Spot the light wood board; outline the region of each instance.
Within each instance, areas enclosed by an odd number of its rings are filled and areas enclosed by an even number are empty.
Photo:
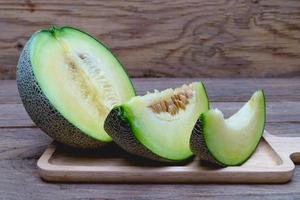
[[[196,158],[187,163],[179,165],[167,165],[149,161],[128,155],[115,146],[111,146],[99,151],[94,151],[84,152],[51,144],[41,157],[38,162],[39,173],[42,178],[47,181],[72,182],[108,182],[119,183],[132,182],[155,183],[195,183],[199,182],[228,183],[284,183],[292,179],[295,166],[293,162],[300,162],[300,137],[278,137],[265,132],[264,137],[252,157],[244,164],[238,167],[217,168],[210,166],[205,166]]]

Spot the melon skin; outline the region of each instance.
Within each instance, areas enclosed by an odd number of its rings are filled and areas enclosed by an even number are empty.
[[[204,138],[203,133],[203,125],[202,123],[203,119],[203,115],[201,115],[197,121],[193,129],[190,140],[190,148],[194,155],[198,157],[199,157],[202,162],[212,164],[219,167],[225,167],[224,165],[216,160],[209,151]]]
[[[106,119],[104,125],[104,129],[113,139],[113,141],[126,151],[134,155],[141,156],[149,159],[158,161],[163,162],[175,162],[175,161],[164,158],[157,155],[152,152],[146,147],[138,141],[131,129],[129,121],[124,114],[124,110],[123,110],[122,106],[117,106],[111,110]]]
[[[32,63],[30,59],[30,50],[31,42],[35,35],[40,32],[36,32],[26,44],[20,56],[19,61],[17,67],[16,76],[18,89],[20,97],[27,112],[35,124],[43,131],[52,138],[59,142],[73,147],[80,148],[98,148],[108,143],[98,141],[89,136],[73,125],[61,115],[57,109],[52,105],[44,94],[39,85],[34,75],[33,70]]]

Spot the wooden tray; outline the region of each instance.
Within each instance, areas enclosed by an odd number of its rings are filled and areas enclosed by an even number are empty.
[[[196,158],[185,165],[179,165],[175,166],[159,164],[131,156],[115,146],[110,146],[98,151],[81,151],[59,146],[54,143],[50,145],[38,161],[38,167],[40,176],[47,181],[72,182],[102,182],[123,183],[127,182],[160,183],[195,183],[199,182],[226,183],[283,183],[288,181],[292,178],[295,166],[293,162],[300,162],[300,137],[280,137],[272,135],[265,131],[264,136],[258,148],[252,157],[244,164],[238,167],[217,168],[201,165],[200,161]]]

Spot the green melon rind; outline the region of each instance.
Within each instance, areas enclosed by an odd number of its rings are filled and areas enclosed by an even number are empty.
[[[207,101],[206,100],[206,105],[208,111],[210,108],[210,106],[208,94],[204,83],[202,81],[201,83],[202,87]]]
[[[201,159],[199,160],[221,167],[231,166],[217,159],[211,152],[207,146],[206,144],[207,142],[204,135],[205,125],[206,124],[205,120],[205,113],[202,113],[196,123],[191,136],[190,143],[190,147],[193,153]],[[232,166],[239,166],[245,163],[253,154],[256,150],[258,146],[263,135],[265,129],[266,115],[266,100],[265,95],[263,90],[261,90],[263,96],[263,100],[264,106],[263,104],[264,112],[264,125],[262,131],[260,135],[260,139],[257,144],[253,151],[249,154],[250,155],[240,162]]]
[[[190,148],[194,155],[195,155],[200,158],[200,160],[205,162],[213,164],[217,166],[224,166],[222,163],[218,162],[210,152],[206,144],[205,140],[203,136],[203,120],[204,116],[202,113],[201,115],[198,120],[197,120],[192,132],[190,140]]]
[[[132,131],[130,120],[123,106],[117,106],[111,110],[106,119],[104,125],[104,129],[113,139],[113,141],[126,151],[134,155],[140,156],[153,160],[164,162],[175,162],[172,160],[170,160],[159,156],[155,154],[137,140],[137,139]]]

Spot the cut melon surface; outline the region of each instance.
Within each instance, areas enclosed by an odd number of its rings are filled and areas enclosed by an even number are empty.
[[[172,89],[168,89],[161,92],[156,91],[143,96],[138,96],[134,97],[129,101],[114,109],[118,111],[118,118],[113,120],[109,115],[108,119],[105,123],[107,126],[106,130],[120,146],[132,153],[137,154],[142,151],[132,145],[128,145],[133,141],[128,139],[123,135],[132,134],[139,144],[145,149],[158,157],[163,159],[177,161],[186,159],[190,157],[192,153],[189,147],[189,140],[194,124],[201,113],[208,110],[209,106],[207,95],[204,86],[200,81],[189,85],[184,85],[181,87],[174,90]],[[130,125],[126,128],[126,134],[124,134],[124,128],[119,120],[124,122]]]
[[[73,28],[65,27],[58,29],[45,30],[36,34],[30,44],[30,58],[32,62],[33,70],[36,79],[45,96],[49,99],[50,103],[71,123],[83,132],[96,139],[102,141],[107,142],[112,140],[110,136],[104,131],[103,126],[104,121],[109,112],[113,107],[126,101],[135,96],[135,92],[131,83],[126,73],[119,62],[105,46],[87,34]]]

